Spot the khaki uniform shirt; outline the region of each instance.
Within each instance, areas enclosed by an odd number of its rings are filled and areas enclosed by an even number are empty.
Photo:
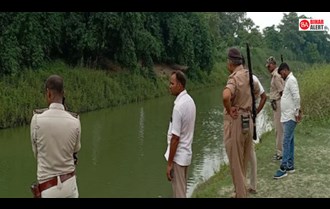
[[[230,75],[225,88],[227,88],[231,91],[232,99],[231,97],[231,102],[232,106],[235,106],[243,109],[247,109],[252,110],[252,99],[249,80],[249,74],[248,70],[243,68],[243,66],[238,66],[231,75]],[[254,94],[258,96],[260,89],[257,82],[253,79],[254,89]]]
[[[77,118],[73,117],[69,112],[65,111],[64,106],[59,103],[52,103],[47,110],[40,114],[34,114],[31,121],[31,133],[32,149],[37,161],[37,178],[40,183],[52,177],[72,172],[75,168],[73,154],[74,153],[79,151],[81,147],[80,139],[81,135],[81,127],[79,117]]]
[[[272,75],[270,89],[270,100],[279,100],[281,97],[280,92],[283,92],[284,88],[284,81],[281,76],[278,72],[278,68],[277,68],[270,74]]]

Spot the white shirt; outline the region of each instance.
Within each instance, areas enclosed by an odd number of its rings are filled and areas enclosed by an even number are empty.
[[[196,113],[196,107],[194,102],[190,95],[184,90],[175,98],[174,104],[171,121],[170,120],[167,139],[168,146],[165,155],[166,160],[168,161],[169,154],[172,135],[173,134],[179,137],[179,143],[173,161],[179,165],[183,166],[187,166],[191,164],[192,154],[192,144],[193,140],[195,123]]]
[[[260,91],[259,90],[259,95],[263,94],[264,93],[264,89],[259,80],[257,77],[258,76],[253,75],[253,79],[258,83]]]
[[[259,143],[260,137],[262,133],[261,130],[262,123],[263,119],[260,119],[260,117],[264,117],[263,114],[261,114],[259,113],[256,118],[256,124],[257,136],[257,140],[253,140],[254,143]],[[258,76],[253,75],[253,80],[258,83],[258,84],[260,91],[259,89],[258,97],[254,99],[256,99],[256,107],[258,107],[260,100],[260,95],[264,93],[264,89],[261,83],[257,77]],[[263,111],[263,110],[264,109],[260,110]]]
[[[285,84],[282,97],[281,98],[281,122],[286,122],[290,120],[296,121],[295,116],[298,116],[300,107],[300,97],[298,83],[291,71],[285,80]]]
[[[64,106],[59,103],[51,103],[49,109],[40,114],[34,114],[31,121],[31,135],[32,149],[37,161],[37,178],[40,183],[50,178],[55,176],[69,173],[75,170],[73,155],[74,152],[78,152],[81,147],[80,136],[81,138],[81,126],[79,118],[75,118],[71,114],[64,110]]]

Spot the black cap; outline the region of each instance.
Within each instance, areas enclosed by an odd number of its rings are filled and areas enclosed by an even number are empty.
[[[241,54],[239,50],[238,49],[233,47],[234,48],[231,48],[229,49],[227,58],[234,61],[242,60],[243,59]]]

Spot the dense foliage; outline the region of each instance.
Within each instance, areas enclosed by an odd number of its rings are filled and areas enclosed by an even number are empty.
[[[297,26],[299,18],[296,13],[285,14],[280,25],[267,28],[261,33],[251,19],[247,18],[244,12],[81,12],[0,12],[0,129],[29,123],[33,108],[44,107],[44,81],[51,74],[56,73],[64,77],[66,84],[66,100],[70,110],[80,113],[161,96],[168,93],[168,82],[163,66],[179,69],[186,69],[189,77],[189,88],[200,88],[223,84],[228,76],[226,69],[226,49],[232,46],[241,47],[244,54],[245,42],[250,44],[253,72],[257,75],[267,90],[269,84],[266,80],[269,74],[264,65],[265,59],[272,54],[279,59],[281,53],[294,72],[300,72],[312,63],[328,63],[330,58],[329,36],[327,32],[299,32]],[[308,105],[304,108],[307,115],[313,110]],[[158,65],[162,68],[161,72],[156,71]],[[305,85],[316,85],[311,82]],[[320,108],[314,110],[322,112]]]
[[[61,59],[72,66],[82,66],[92,68],[108,69],[115,65],[122,66],[132,71],[147,69],[145,73],[148,77],[152,75],[151,69],[154,63],[165,63],[187,68],[190,76],[195,77],[202,71],[209,74],[215,62],[225,60],[225,50],[231,46],[243,46],[248,41],[252,47],[275,49],[286,57],[310,63],[330,61],[330,49],[329,36],[327,32],[299,32],[297,26],[299,17],[293,12],[284,15],[281,24],[266,28],[262,34],[251,19],[247,18],[244,12],[118,12],[2,12],[0,16],[0,74],[13,74],[28,68],[37,69],[46,62]]]

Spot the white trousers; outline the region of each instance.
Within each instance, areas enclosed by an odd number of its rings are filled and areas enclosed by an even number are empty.
[[[62,183],[59,178],[59,175],[57,180],[58,184],[43,191],[42,190],[41,197],[44,198],[78,198],[79,196],[76,180],[76,176],[74,176],[68,179]]]

